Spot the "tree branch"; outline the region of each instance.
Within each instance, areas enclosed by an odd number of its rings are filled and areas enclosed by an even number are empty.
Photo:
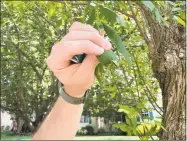
[[[20,109],[16,108],[18,109],[14,108],[6,107],[2,105],[1,104],[1,109],[5,111],[8,111],[12,113],[15,113],[15,111],[20,111],[21,113]]]
[[[134,15],[129,14],[126,12],[118,8],[115,8],[114,10],[119,12],[124,15],[130,18],[133,18],[134,20]]]
[[[137,77],[135,71],[134,64],[133,66],[134,77],[135,79],[136,87],[138,95],[139,103],[140,101],[140,94],[137,81]]]
[[[150,44],[150,39],[149,41],[148,37],[145,32],[145,29],[142,28],[138,20],[137,19],[136,14],[134,12],[133,8],[130,3],[131,2],[127,1],[133,16],[133,18],[137,25],[142,36],[143,38],[144,36],[145,41],[148,46],[152,47]]]
[[[41,15],[38,11],[37,14],[34,14],[36,18],[37,15],[41,17],[43,19],[50,25],[53,27],[56,34],[57,35],[59,35],[61,31],[56,30],[56,28],[54,24],[50,21],[43,15]],[[41,12],[40,8],[36,7],[40,12]],[[34,12],[35,12],[35,10],[31,10]]]
[[[80,5],[88,5],[90,3],[85,1],[84,2],[74,1],[68,1],[68,3],[75,6]],[[63,4],[67,2],[67,1],[62,0],[60,1],[55,0],[52,2],[58,2]]]
[[[27,59],[28,63],[29,64],[30,64],[33,69],[40,80],[42,78],[39,72],[35,66],[37,66],[33,64],[33,62],[26,53],[22,51],[19,47],[19,39],[20,41],[19,37],[19,33],[18,28],[13,19],[12,16],[6,8],[7,13],[10,17],[12,21],[14,24],[15,29],[17,36],[18,40],[18,44],[16,44],[13,42],[11,42],[15,45],[14,46],[18,52],[19,52]]]
[[[39,71],[37,69],[35,64],[33,64],[33,62],[26,53],[22,51],[19,47],[16,47],[17,51],[18,49],[20,53],[26,58],[28,62],[27,62],[32,68],[36,74],[40,81],[41,79],[42,81],[42,75],[40,75]]]
[[[148,96],[151,95],[152,96],[152,94],[148,87],[146,85],[146,89],[149,91],[147,91],[144,90],[147,97],[151,104],[157,112],[161,115],[163,115],[160,113],[164,111],[160,108],[160,107],[156,102],[156,101],[155,97],[153,100],[153,96],[152,99]],[[133,53],[132,55],[133,57],[136,65],[137,67],[137,69],[142,81],[144,84],[145,86],[145,82],[144,79],[141,74],[139,67],[139,66]],[[156,104],[157,108],[155,106]],[[160,111],[158,111],[159,108]],[[148,92],[149,94],[146,93]]]

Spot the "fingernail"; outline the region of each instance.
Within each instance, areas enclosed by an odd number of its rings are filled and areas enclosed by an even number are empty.
[[[111,49],[111,45],[109,41],[106,39],[105,40],[105,49]]]

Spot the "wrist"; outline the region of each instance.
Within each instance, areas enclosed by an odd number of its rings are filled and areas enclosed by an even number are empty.
[[[64,85],[64,91],[69,95],[76,98],[80,98],[84,96],[84,95],[87,90],[84,89],[80,87],[74,86],[70,86]]]

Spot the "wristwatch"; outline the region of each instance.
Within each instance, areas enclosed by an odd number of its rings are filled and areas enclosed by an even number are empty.
[[[86,91],[83,97],[79,98],[73,97],[67,94],[64,90],[63,86],[62,85],[59,89],[59,93],[62,98],[67,102],[71,104],[77,105],[80,104],[84,104],[87,97],[89,93],[89,90]]]
[[[85,99],[87,98],[89,91],[89,90],[86,91],[83,97],[79,98],[73,97],[69,95],[64,91],[63,84],[58,81],[59,82],[58,84],[58,88],[60,96],[62,96],[63,99],[67,102],[71,104],[75,104],[76,105],[80,104],[85,103]],[[75,55],[71,60],[71,64],[77,64],[82,63],[82,62],[86,56],[86,54],[82,54],[80,55]]]

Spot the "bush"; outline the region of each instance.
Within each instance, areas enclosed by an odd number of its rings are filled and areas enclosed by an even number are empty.
[[[127,133],[122,131],[119,129],[118,129],[114,131],[110,134],[115,135],[127,135]]]
[[[6,126],[5,129],[6,130],[10,130],[10,126]]]
[[[99,128],[97,132],[98,135],[102,135],[106,134],[106,132],[104,128]]]
[[[94,135],[94,128],[92,126],[88,125],[83,128],[87,131],[87,135]]]

